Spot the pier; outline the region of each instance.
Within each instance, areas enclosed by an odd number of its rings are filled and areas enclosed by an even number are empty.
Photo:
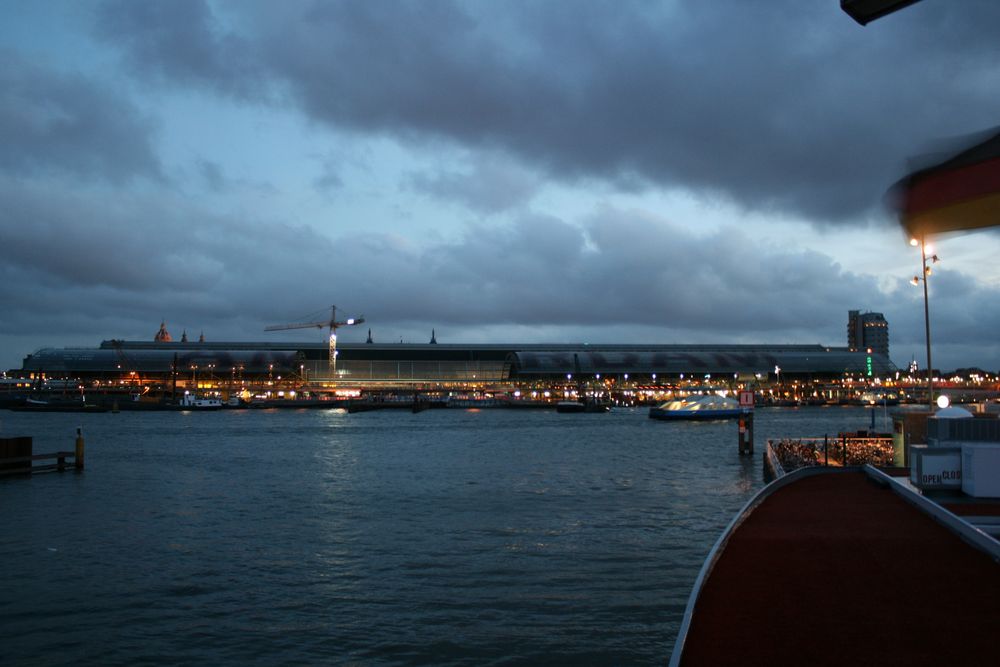
[[[74,451],[58,451],[50,453],[38,454],[33,453],[33,438],[28,436],[0,438],[0,476],[17,475],[29,475],[50,472],[63,472],[69,470],[83,471],[84,467],[84,441],[82,430],[78,428]],[[37,464],[37,462],[52,461],[54,462]]]

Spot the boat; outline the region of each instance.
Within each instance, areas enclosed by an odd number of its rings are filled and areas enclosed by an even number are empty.
[[[74,399],[38,399],[28,397],[22,405],[12,405],[7,408],[13,411],[44,412],[82,412],[93,413],[108,412],[108,408],[94,403],[88,403],[83,399],[78,400]]]
[[[507,400],[498,398],[461,398],[449,397],[447,407],[461,409],[472,409],[495,408],[508,407],[509,403]]]
[[[751,412],[753,408],[741,407],[736,399],[713,394],[709,395],[672,400],[650,409],[649,417],[653,419],[666,420],[720,420],[736,418]]]
[[[560,413],[595,413],[608,412],[611,407],[605,403],[591,400],[582,401],[578,400],[563,400],[556,403],[556,411]]]
[[[441,397],[434,395],[425,395],[421,396],[401,394],[396,395],[390,394],[388,395],[375,395],[352,399],[345,402],[339,401],[335,407],[345,407],[349,413],[354,413],[390,409],[400,409],[409,410],[415,413],[430,409],[445,408],[449,406],[448,397]]]
[[[222,409],[223,405],[221,399],[217,398],[203,397],[198,397],[192,394],[185,392],[179,405],[180,410],[195,410],[199,411],[216,410]]]
[[[228,409],[245,409],[249,407],[247,401],[244,400],[239,396],[235,394],[229,397],[223,406]]]
[[[767,485],[743,507],[716,542],[695,581],[669,663],[670,667],[730,664],[755,665],[939,665],[941,638],[952,638],[945,663],[959,665],[983,665],[996,661],[996,619],[1000,617],[1000,597],[983,592],[1000,590],[1000,543],[951,507],[945,507],[915,488],[893,470],[864,466],[798,468]],[[966,515],[989,521],[1000,511],[995,499],[959,499],[953,494],[946,497],[968,509]]]

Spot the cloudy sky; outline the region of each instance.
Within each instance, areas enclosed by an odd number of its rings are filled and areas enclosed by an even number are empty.
[[[838,0],[663,0],[643,2],[578,0],[125,1],[0,0],[0,368],[19,367],[23,356],[42,346],[93,346],[108,338],[151,339],[163,318],[172,333],[218,340],[323,340],[319,331],[263,333],[264,325],[309,319],[332,304],[369,320],[357,330],[342,329],[341,341],[364,341],[369,324],[377,342],[425,342],[435,328],[439,342],[845,343],[848,309],[881,311],[890,322],[891,357],[899,365],[924,360],[923,295],[907,281],[919,270],[919,258],[881,202],[885,190],[913,160],[945,139],[1000,125],[1000,4],[992,0],[927,0],[862,28],[840,11]],[[1000,234],[991,231],[939,240],[934,249],[942,258],[929,283],[935,366],[1000,368]]]

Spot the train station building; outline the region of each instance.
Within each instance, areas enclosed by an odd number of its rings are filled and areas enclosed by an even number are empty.
[[[43,348],[25,358],[20,372],[57,378],[114,381],[123,377],[140,377],[147,381],[163,382],[177,377],[197,383],[198,378],[253,382],[287,380],[344,386],[483,384],[560,381],[572,376],[582,379],[614,378],[656,384],[695,378],[769,381],[835,379],[846,377],[887,377],[896,370],[886,355],[817,345],[674,345],[498,344],[394,344],[352,343],[338,345],[335,364],[330,364],[328,345],[321,343],[126,341],[108,340],[93,348]]]
[[[35,380],[60,381],[84,388],[166,390],[182,389],[233,394],[356,394],[364,391],[461,390],[506,392],[525,387],[542,388],[582,383],[653,388],[696,386],[728,388],[790,384],[812,385],[873,384],[899,376],[888,356],[887,325],[879,313],[860,319],[857,311],[851,311],[847,347],[800,344],[529,344],[439,344],[433,334],[428,344],[372,342],[337,344],[335,335],[328,342],[209,342],[202,336],[192,342],[185,333],[176,341],[163,323],[150,341],[105,340],[95,347],[44,348],[26,356],[15,376]],[[873,335],[879,345],[862,347]]]

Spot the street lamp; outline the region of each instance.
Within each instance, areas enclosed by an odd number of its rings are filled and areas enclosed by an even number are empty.
[[[938,255],[932,253],[928,258],[929,249],[923,237],[919,242],[916,238],[911,238],[910,245],[915,247],[919,245],[921,250],[921,275],[913,277],[910,282],[916,286],[923,282],[923,289],[925,320],[925,333],[927,361],[928,406],[932,413],[934,409],[931,351],[931,344],[929,320],[929,304],[927,280],[932,271],[928,261],[932,264],[939,262]]]

